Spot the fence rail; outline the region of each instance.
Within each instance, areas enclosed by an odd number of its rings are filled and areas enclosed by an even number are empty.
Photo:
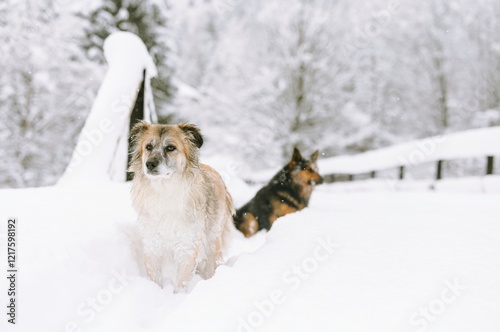
[[[398,171],[398,179],[404,180],[408,167],[435,162],[435,180],[441,180],[445,175],[443,166],[446,161],[474,158],[485,158],[485,168],[484,175],[494,175],[495,156],[500,156],[500,126],[465,131],[408,142],[351,156],[343,156],[324,159],[318,162],[320,170],[325,176],[326,180],[330,182],[341,181],[351,181],[360,175],[365,175],[371,178],[376,178],[379,172],[394,169]]]
[[[320,173],[323,174],[326,182],[351,181],[361,178],[378,178],[381,172],[394,170],[397,179],[403,180],[408,176],[408,167],[431,163],[435,163],[435,169],[434,180],[443,179],[445,169],[443,164],[447,161],[476,158],[485,158],[485,170],[484,174],[489,175],[494,174],[495,168],[495,156],[500,157],[500,126],[496,126],[453,133],[403,143],[354,155],[349,155],[320,159],[318,163]],[[267,182],[278,169],[262,171],[255,174],[248,180],[254,182]]]

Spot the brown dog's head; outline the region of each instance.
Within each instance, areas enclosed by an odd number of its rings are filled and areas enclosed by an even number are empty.
[[[294,181],[300,184],[307,185],[318,185],[323,183],[323,179],[319,173],[318,167],[316,162],[320,151],[316,150],[311,156],[311,159],[309,160],[303,158],[300,152],[297,148],[294,148],[293,155],[291,160],[289,166],[291,170],[292,177]]]
[[[203,145],[203,138],[198,128],[192,124],[184,123],[177,125],[152,125],[142,120],[132,128],[130,135],[130,139],[132,146],[132,160],[128,171],[135,172],[142,172],[149,178],[161,177],[166,179],[170,178],[175,174],[182,174],[187,167],[196,167],[198,164],[198,149]]]

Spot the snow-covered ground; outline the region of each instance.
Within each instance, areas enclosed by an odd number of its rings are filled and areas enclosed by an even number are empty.
[[[34,189],[0,190],[1,219],[18,217],[18,320],[16,325],[7,324],[5,313],[0,323],[1,331],[45,332],[64,331],[297,331],[447,331],[500,331],[500,222],[499,195],[472,193],[394,192],[340,193],[335,184],[317,187],[308,209],[279,219],[269,233],[259,233],[249,240],[235,233],[231,258],[225,266],[220,266],[212,279],[205,281],[195,277],[185,293],[173,294],[171,286],[162,289],[144,277],[135,223],[135,214],[129,205],[129,184],[104,184],[84,186],[62,186]],[[229,186],[239,205],[256,190],[234,180]],[[0,229],[1,256],[6,257],[6,226]],[[7,279],[0,278],[1,303],[6,303]]]

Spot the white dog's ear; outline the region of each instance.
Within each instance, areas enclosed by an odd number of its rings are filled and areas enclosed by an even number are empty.
[[[137,122],[131,130],[130,132],[129,139],[131,142],[135,142],[139,136],[149,128],[150,124],[143,120],[138,122]]]
[[[200,149],[203,144],[203,138],[199,129],[199,128],[192,124],[188,123],[182,123],[178,125],[181,130],[187,135],[189,140],[198,148]]]
[[[131,158],[130,164],[128,170],[130,172],[136,172],[140,170],[141,150],[139,144],[139,138],[149,127],[151,125],[144,121],[140,121],[134,125],[130,132],[129,139],[129,143]]]

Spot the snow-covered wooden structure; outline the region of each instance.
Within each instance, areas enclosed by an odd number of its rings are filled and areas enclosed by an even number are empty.
[[[500,156],[500,126],[474,129],[416,140],[351,156],[343,156],[330,158],[319,161],[319,166],[324,174],[347,175],[351,176],[363,174],[370,174],[372,178],[375,177],[376,172],[394,168],[398,168],[399,178],[404,179],[405,168],[426,163],[436,162],[436,168],[435,180],[442,179],[442,165],[443,161],[473,158],[485,158],[485,175],[491,175],[494,171],[494,156]]]
[[[398,171],[398,178],[402,181],[405,177],[405,170],[409,167],[429,163],[436,163],[436,169],[434,179],[440,181],[443,177],[443,162],[462,159],[485,158],[484,175],[494,175],[494,158],[500,156],[500,126],[483,128],[474,129],[416,140],[395,145],[354,155],[346,155],[322,159],[318,161],[320,172],[324,175],[327,182],[344,181],[353,181],[355,176],[360,176],[364,179],[369,178],[376,178],[378,172],[394,169]],[[279,169],[272,169],[258,172],[245,179],[249,182],[266,183]]]
[[[156,68],[142,40],[134,34],[127,32],[115,32],[106,39],[104,45],[104,54],[109,67],[81,133],[69,164],[58,184],[69,184],[107,181],[120,182],[126,180],[126,172],[128,157],[128,137],[130,128],[136,120],[143,119],[151,123],[158,122],[154,107],[150,83],[150,78],[156,75]]]

